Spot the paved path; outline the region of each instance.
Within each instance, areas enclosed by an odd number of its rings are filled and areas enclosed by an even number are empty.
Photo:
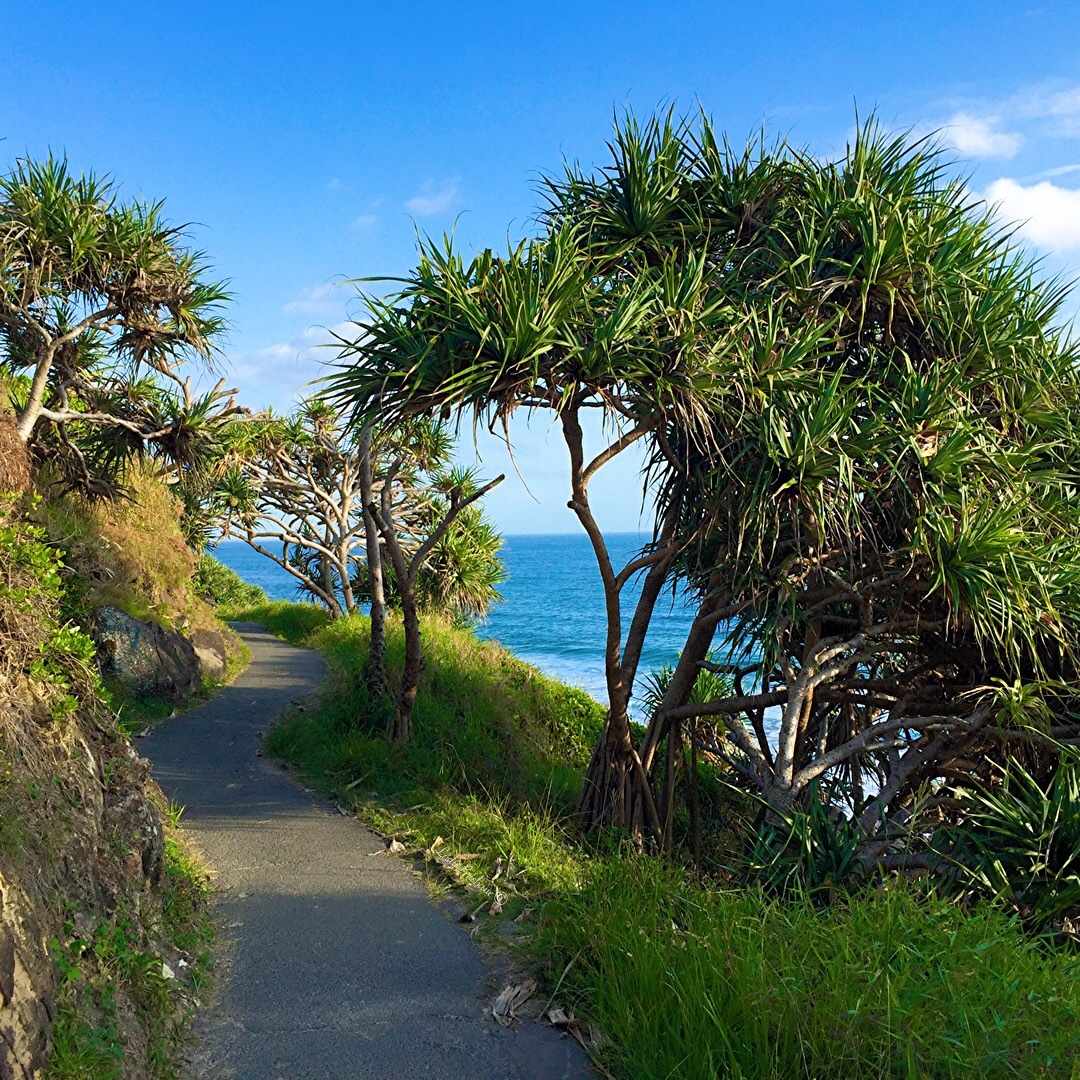
[[[257,625],[240,624],[254,659],[247,670],[205,706],[159,726],[140,745],[166,795],[186,807],[183,823],[217,872],[215,912],[227,955],[218,1006],[199,1023],[200,1047],[194,1067],[213,1080],[343,1080],[347,1078],[443,1078],[447,1080],[540,1080],[591,1076],[577,1045],[528,1020],[517,1030],[504,1030],[483,1012],[493,993],[486,964],[468,934],[437,909],[406,862],[393,857],[369,857],[385,846],[374,834],[311,795],[280,770],[257,757],[258,735],[294,700],[317,687],[326,672],[318,654],[284,644]]]

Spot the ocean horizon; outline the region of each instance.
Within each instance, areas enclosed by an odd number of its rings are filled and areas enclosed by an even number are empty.
[[[551,677],[581,688],[602,703],[606,701],[604,658],[606,628],[602,587],[589,539],[584,533],[504,534],[500,557],[508,577],[498,588],[503,598],[474,629],[479,638],[495,641]],[[683,593],[667,591],[658,601],[643,650],[636,685],[639,694],[647,673],[676,663],[694,614]],[[241,540],[224,540],[207,551],[276,601],[299,599],[296,579]],[[605,535],[613,563],[622,566],[652,535],[644,532],[622,532]],[[640,574],[623,591],[624,634],[640,589]]]

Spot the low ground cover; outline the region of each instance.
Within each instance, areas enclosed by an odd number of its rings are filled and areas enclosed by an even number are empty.
[[[53,1079],[175,1076],[194,1001],[208,972],[211,932],[205,900],[206,877],[177,827],[178,811],[168,806],[120,727],[98,675],[93,641],[67,617],[64,588],[71,576],[41,527],[28,523],[17,504],[0,505],[0,894],[3,904],[2,936],[8,974],[0,999],[0,1075],[46,1075]]]
[[[333,671],[321,704],[286,716],[267,737],[267,751],[297,766],[307,778],[463,887],[466,906],[482,927],[521,917],[517,960],[533,967],[560,1004],[596,1026],[592,1052],[603,1067],[618,1077],[1073,1076],[1080,1053],[1080,957],[1027,935],[1008,913],[989,906],[959,906],[902,881],[860,886],[826,904],[790,890],[782,899],[739,881],[739,866],[705,878],[680,865],[620,851],[618,838],[601,845],[581,839],[571,820],[583,766],[602,716],[598,706],[491,645],[436,619],[424,623],[426,666],[411,744],[394,746],[384,736],[392,705],[371,698],[364,679],[367,625],[361,616],[330,623],[317,609],[275,603],[233,614],[262,621],[281,636],[322,649]],[[401,628],[390,624],[390,666],[401,663]]]
[[[147,933],[135,912],[118,911],[95,926],[78,926],[71,918],[64,923],[65,938],[51,943],[62,977],[53,1029],[53,1050],[48,1073],[50,1080],[105,1080],[133,1073],[167,1079],[182,1076],[178,1070],[190,1037],[189,1022],[211,977],[214,934],[209,912],[210,883],[207,871],[178,828],[180,809],[170,806],[163,809],[166,822],[160,898],[160,923],[149,930],[155,946],[148,948]]]

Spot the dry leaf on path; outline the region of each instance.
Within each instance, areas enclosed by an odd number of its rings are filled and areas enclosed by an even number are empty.
[[[376,856],[391,854],[400,854],[406,851],[405,845],[396,839],[391,839],[383,850],[372,853],[369,855]]]
[[[503,1026],[513,1026],[517,1020],[514,1011],[532,996],[536,988],[536,981],[531,978],[526,978],[520,983],[507,985],[499,994],[492,1005],[492,1015]]]

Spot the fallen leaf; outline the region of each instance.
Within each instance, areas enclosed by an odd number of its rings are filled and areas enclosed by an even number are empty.
[[[339,804],[336,804],[336,808],[341,816],[349,816],[349,812]]]
[[[151,731],[151,727],[147,726],[136,734],[136,738],[143,738],[147,736]]]
[[[353,789],[363,782],[364,778],[361,777],[346,785],[343,790],[348,791]]]
[[[383,850],[368,854],[371,856],[379,856],[402,853],[406,851],[405,845],[395,839],[391,839]]]
[[[501,914],[503,907],[502,898],[501,894],[496,893],[496,897],[488,909],[488,914],[492,916]]]
[[[533,910],[531,907],[525,907],[513,921],[517,924],[523,923],[531,914]]]
[[[483,857],[477,853],[464,853],[457,856],[458,861],[462,862],[471,861]]]
[[[586,1026],[573,1015],[572,1011],[568,1012],[557,1006],[547,1011],[547,1019],[552,1026],[561,1030],[575,1039],[588,1054],[589,1044],[593,1031],[593,1025]],[[605,1072],[605,1076],[611,1075]]]
[[[531,997],[537,987],[534,979],[527,978],[520,983],[507,985],[496,998],[492,1006],[492,1015],[503,1026],[513,1026],[516,1021],[515,1010]]]

